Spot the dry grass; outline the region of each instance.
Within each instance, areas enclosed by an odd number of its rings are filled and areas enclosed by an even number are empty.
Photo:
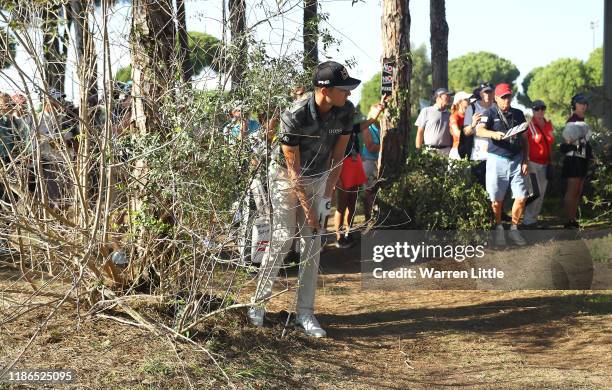
[[[286,314],[283,310],[292,302],[290,294],[281,295],[270,303],[266,326],[260,330],[249,327],[242,311],[231,312],[201,326],[191,336],[194,341],[212,352],[234,385],[239,389],[300,388],[335,389],[420,389],[464,387],[474,389],[604,389],[612,378],[608,368],[612,363],[611,342],[612,306],[610,293],[539,291],[490,292],[482,291],[427,291],[391,292],[361,290],[359,274],[332,274],[323,277],[318,302],[319,319],[327,327],[330,338],[315,341],[292,329],[286,338],[280,338]],[[186,343],[174,344],[147,331],[106,320],[87,318],[76,327],[74,307],[67,305],[52,320],[24,355],[17,368],[73,368],[77,373],[76,388],[123,389],[229,388],[227,381],[207,355]],[[49,306],[39,306],[2,327],[0,342],[0,365],[4,365],[30,337],[34,324],[44,319]],[[5,299],[12,299],[26,291],[19,286],[8,286],[5,277],[1,283]],[[56,297],[39,297],[39,303]]]

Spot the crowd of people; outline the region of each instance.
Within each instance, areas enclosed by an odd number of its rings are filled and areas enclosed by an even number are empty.
[[[507,82],[496,85],[484,82],[471,93],[460,91],[454,94],[453,101],[449,112],[448,108],[452,93],[444,88],[437,89],[434,94],[435,104],[421,110],[415,123],[417,130],[415,144],[417,149],[440,154],[451,159],[467,159],[473,161],[472,172],[476,181],[486,188],[495,218],[495,241],[497,245],[506,245],[506,236],[502,222],[504,215],[504,202],[509,188],[513,200],[508,237],[517,245],[525,245],[526,241],[518,229],[522,220],[523,229],[548,228],[546,224],[538,220],[548,184],[553,174],[552,156],[555,143],[552,123],[546,119],[546,104],[541,100],[535,100],[530,108],[531,119],[527,120],[522,110],[512,107],[513,91]],[[565,228],[579,228],[576,214],[586,175],[588,163],[592,156],[589,140],[591,132],[585,120],[588,101],[584,94],[578,93],[568,102],[572,112],[562,133],[563,140],[558,149],[564,156],[562,175],[567,183],[564,201],[566,221]]]
[[[3,165],[3,179],[0,183],[0,199],[5,205],[17,200],[19,190],[9,191],[8,183],[12,182],[16,189],[23,182],[15,181],[17,172],[26,172],[27,191],[36,199],[53,209],[64,209],[69,206],[70,195],[74,190],[73,176],[70,172],[70,161],[74,162],[80,147],[79,136],[83,125],[79,117],[79,109],[66,99],[66,95],[52,88],[47,91],[39,91],[40,108],[36,109],[31,97],[18,93],[11,95],[0,92],[0,154]],[[112,134],[114,138],[129,125],[130,84],[118,84],[113,97],[115,101],[114,110],[111,114],[113,119]],[[104,106],[95,99],[88,110],[91,124],[102,129],[105,118]],[[94,163],[89,173],[93,189],[97,184],[98,173]],[[101,136],[92,138],[90,147],[94,150],[99,150]],[[9,250],[3,237],[0,241],[0,251],[5,252]]]

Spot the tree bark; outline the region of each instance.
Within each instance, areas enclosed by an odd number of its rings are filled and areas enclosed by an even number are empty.
[[[192,65],[190,59],[188,45],[188,37],[186,23],[185,0],[176,0],[177,10],[177,25],[179,49],[179,56],[181,68],[182,81],[186,83],[190,81],[192,74]]]
[[[246,25],[246,9],[245,0],[229,0],[228,4],[230,27],[232,55],[233,60],[231,66],[231,89],[234,90],[239,87],[243,79],[244,73],[246,69],[247,54]]]
[[[449,30],[445,15],[445,0],[430,0],[430,17],[431,51],[432,75],[432,88],[435,90],[439,88],[448,88],[448,38]]]
[[[133,133],[143,136],[159,134],[161,143],[165,142],[171,131],[161,120],[160,110],[173,96],[177,71],[175,64],[176,33],[173,12],[173,0],[133,0],[132,9],[131,51],[132,57],[132,118]],[[137,193],[131,199],[132,209],[136,214],[154,218],[161,218],[163,205],[156,203],[155,194],[151,192],[149,184],[149,165],[146,155],[136,160],[132,181],[137,187]],[[142,225],[137,232],[139,249],[152,254],[163,253],[162,242],[151,248],[147,244],[158,235]],[[150,275],[152,284],[159,275]]]
[[[394,70],[392,77],[393,83],[391,98],[388,104],[388,109],[380,121],[381,125],[381,149],[379,157],[379,177],[389,181],[397,177],[405,164],[408,151],[408,141],[410,133],[410,84],[412,64],[410,54],[410,27],[411,21],[409,9],[409,0],[383,0],[382,31],[383,55],[382,64],[393,64]]]
[[[612,109],[609,108],[612,107],[612,4],[607,0],[604,4],[604,40],[603,44],[604,58],[603,70],[604,92],[604,126],[608,131],[612,131]]]
[[[70,16],[75,32],[75,50],[77,57],[77,72],[81,88],[81,94],[85,93],[85,96],[81,96],[81,107],[95,106],[98,101],[97,74],[97,60],[95,44],[89,25],[89,14],[93,12],[94,5],[92,0],[70,0]]]
[[[52,2],[43,9],[42,17],[43,19],[42,29],[43,33],[43,66],[45,86],[50,89],[52,88],[57,90],[63,94],[65,90],[65,73],[67,54],[67,33],[60,34],[59,29],[59,21],[65,17],[60,3]]]
[[[303,67],[305,72],[310,73],[318,63],[318,40],[319,36],[318,23],[318,4],[317,0],[304,0],[303,23],[303,42],[304,47],[303,56]]]
[[[174,68],[173,64],[175,43],[175,25],[173,21],[173,7],[172,0],[134,0],[132,7],[132,44],[131,42],[133,93],[134,98],[133,107],[133,117],[137,130],[142,134],[164,131],[158,120],[160,107],[165,93],[171,89],[174,78]]]

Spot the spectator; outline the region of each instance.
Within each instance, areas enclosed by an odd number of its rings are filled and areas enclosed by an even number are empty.
[[[355,123],[345,152],[340,177],[336,185],[336,210],[334,218],[336,237],[336,247],[341,248],[350,248],[354,243],[350,231],[354,215],[359,187],[365,183],[367,179],[364,171],[363,164],[360,153],[360,144],[358,136],[361,131],[360,123]]]
[[[417,150],[420,150],[423,146],[427,149],[434,150],[441,155],[448,156],[452,145],[452,140],[449,128],[450,113],[447,109],[450,99],[450,92],[444,88],[439,88],[434,92],[435,101],[435,105],[422,109],[415,123],[417,127],[417,132],[415,144]]]
[[[448,158],[458,160],[462,158],[459,153],[459,146],[464,122],[464,118],[466,110],[469,105],[469,100],[472,95],[471,95],[463,91],[461,91],[455,94],[451,108],[450,125],[450,130],[453,140],[452,147]]]
[[[17,93],[13,95],[12,94],[11,99],[14,107],[13,116],[20,119],[23,123],[25,125],[29,128],[31,128],[33,124],[32,115],[28,111],[28,105],[26,97],[23,94]]]
[[[377,191],[376,181],[378,176],[378,163],[380,147],[380,126],[378,120],[379,116],[385,108],[385,102],[388,95],[384,97],[381,103],[371,106],[368,115],[367,120],[361,124],[361,131],[363,142],[361,154],[363,159],[364,171],[367,179],[364,197],[364,213],[367,222],[372,218],[371,214],[375,196]]]
[[[66,118],[66,113],[64,102],[65,95],[52,88],[48,96],[44,96],[43,112],[42,112],[37,130],[39,136],[34,138],[34,152],[38,147],[40,150],[42,173],[48,198],[52,204],[56,205],[62,199],[61,190],[63,187],[60,182],[64,176],[61,162],[63,161],[62,152],[72,154],[68,143],[74,136],[72,129],[64,125]],[[34,164],[35,174],[37,170],[36,164]]]
[[[372,138],[369,128],[376,121],[380,114],[384,109],[385,96],[379,103],[371,106],[366,120],[361,121],[353,126],[353,132],[346,151],[339,182],[336,187],[337,191],[337,203],[335,216],[336,238],[336,246],[339,248],[346,248],[350,247],[354,244],[350,230],[352,223],[355,210],[359,187],[368,181],[361,155],[362,148],[360,145],[359,134],[361,134],[372,143]],[[344,235],[342,229],[343,225],[346,230]],[[376,175],[377,171],[372,173]]]
[[[523,222],[524,227],[529,228],[534,228],[537,224],[548,182],[551,178],[551,173],[550,169],[551,165],[552,147],[554,140],[552,123],[545,118],[546,105],[542,100],[537,100],[532,103],[533,117],[529,124],[527,133],[527,137],[529,144],[529,163],[528,161],[530,175],[535,175],[536,181],[537,189],[538,197],[526,206]]]
[[[567,221],[564,228],[579,228],[579,224],[576,219],[578,205],[583,188],[588,169],[588,164],[592,157],[592,150],[589,141],[591,134],[590,128],[585,122],[585,117],[588,106],[588,101],[584,94],[580,93],[573,96],[571,100],[572,115],[568,118],[563,134],[564,142],[560,146],[560,151],[565,154],[562,170],[562,175],[566,180],[566,192],[564,198],[564,205]]]
[[[258,131],[261,126],[259,122],[248,117],[249,113],[243,113],[244,106],[243,108],[242,102],[238,101],[230,112],[230,121],[226,126],[224,130],[227,136],[231,137],[231,139],[246,140],[248,136]]]
[[[0,158],[3,164],[10,164],[15,157],[15,148],[28,138],[28,129],[24,122],[13,115],[13,102],[10,95],[4,93],[0,93]],[[0,198],[4,199],[6,192],[2,186],[2,182],[0,179]]]
[[[488,149],[486,168],[486,188],[491,201],[496,223],[495,244],[501,246],[506,245],[504,228],[501,223],[503,200],[509,185],[514,199],[512,210],[512,223],[509,236],[516,245],[526,245],[525,241],[517,227],[524,210],[527,194],[525,176],[528,172],[528,166],[527,162],[529,157],[528,144],[524,132],[507,139],[502,139],[510,129],[525,122],[525,117],[520,110],[511,107],[512,91],[509,85],[505,83],[496,85],[495,92],[496,105],[490,108],[481,116],[481,122],[476,129],[476,136],[492,139]]]
[[[307,97],[308,93],[306,92],[306,88],[303,86],[297,86],[293,88],[291,92],[293,100],[296,101],[300,100],[303,98]]]
[[[284,111],[281,117],[280,147],[276,149],[269,170],[270,191],[274,216],[270,254],[260,268],[257,287],[253,299],[254,303],[260,304],[271,296],[272,288],[285,254],[290,249],[296,225],[300,228],[301,244],[300,269],[298,274],[297,309],[296,323],[310,336],[321,337],[327,335],[314,315],[314,302],[320,254],[321,239],[319,232],[331,208],[331,194],[341,172],[341,163],[352,130],[354,107],[347,99],[351,91],[359,85],[360,81],[350,77],[344,66],[331,60],[318,65],[313,74],[314,93],[308,98],[296,102],[292,108]],[[247,313],[253,325],[262,327],[265,312],[263,307],[253,305]]]
[[[10,96],[4,93],[0,93],[0,164],[4,165],[3,172],[10,172],[6,165],[14,164],[17,156],[16,150],[23,140],[27,139],[27,126],[20,120],[13,116],[13,103]],[[9,189],[5,187],[5,181],[0,179],[0,202],[4,202],[11,203],[11,198]],[[10,252],[4,234],[0,234],[0,254],[5,254]],[[8,225],[8,221],[2,221],[2,228]]]
[[[237,241],[240,255],[243,264],[248,263],[247,259],[250,257],[252,263],[259,263],[261,256],[252,257],[253,246],[268,239],[260,239],[265,232],[269,232],[270,211],[268,198],[267,181],[264,177],[266,162],[269,161],[268,151],[279,119],[277,113],[257,115],[260,121],[242,118],[242,104],[239,102],[231,112],[232,121],[224,129],[224,133],[230,138],[230,142],[236,141],[247,142],[250,149],[250,171],[245,165],[244,170],[253,174],[247,192],[247,196],[236,201],[233,206],[236,211],[234,218],[234,223],[238,224]],[[263,251],[256,249],[259,255]],[[255,230],[251,229],[255,225]]]
[[[469,105],[466,111],[464,119],[464,125],[463,132],[467,138],[473,146],[469,154],[470,160],[479,162],[472,168],[472,173],[476,178],[478,183],[485,187],[486,166],[487,152],[490,139],[477,136],[475,131],[483,113],[495,105],[493,94],[493,86],[488,82],[483,82],[475,91],[481,99]]]

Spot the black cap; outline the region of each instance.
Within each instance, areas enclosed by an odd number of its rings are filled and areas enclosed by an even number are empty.
[[[578,93],[572,97],[571,104],[573,105],[577,103],[586,104],[588,104],[588,100],[586,96],[582,93]]]
[[[434,93],[434,97],[438,97],[444,94],[448,94],[449,95],[451,94],[449,90],[445,88],[437,88]]]
[[[531,107],[533,110],[546,109],[546,107],[545,103],[541,100],[536,100],[532,102],[532,106]]]
[[[493,91],[493,85],[489,82],[482,82],[478,88],[479,90],[479,92]]]
[[[334,87],[346,90],[354,90],[361,82],[360,80],[350,77],[345,67],[337,62],[331,61],[327,61],[318,65],[315,70],[313,76],[313,85],[316,87]]]

